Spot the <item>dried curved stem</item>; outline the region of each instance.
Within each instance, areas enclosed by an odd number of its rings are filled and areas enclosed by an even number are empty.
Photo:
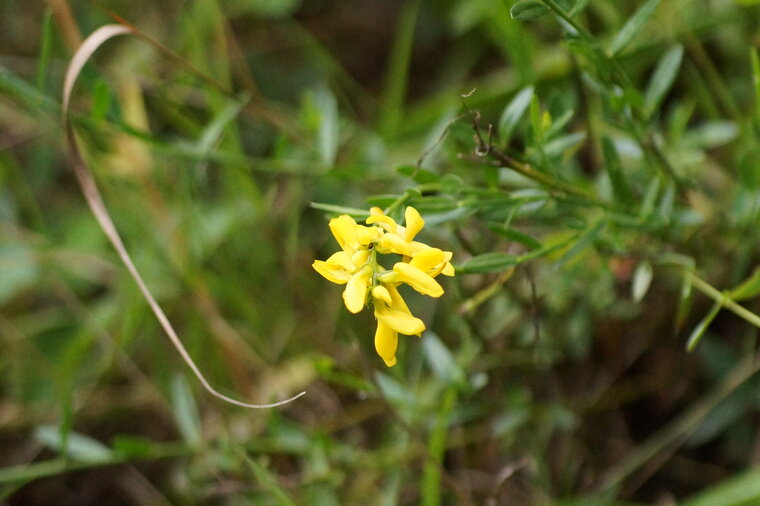
[[[84,65],[98,48],[111,38],[122,35],[136,35],[142,39],[142,35],[123,25],[112,24],[103,26],[88,36],[73,56],[66,73],[63,91],[63,113],[68,147],[70,152],[73,171],[88,204],[102,230],[110,241],[173,345],[187,365],[207,391],[213,396],[235,405],[248,408],[268,408],[284,405],[302,396],[305,391],[285,400],[269,404],[253,404],[234,399],[219,392],[210,384],[191,357],[164,312],[151,293],[126,249],[107,209],[93,176],[78,147],[70,117],[70,100],[74,85]]]

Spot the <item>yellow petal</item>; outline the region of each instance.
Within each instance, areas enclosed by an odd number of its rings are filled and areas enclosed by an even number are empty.
[[[356,236],[359,243],[364,246],[368,245],[372,242],[377,240],[383,232],[381,228],[375,227],[367,227],[360,225],[356,225]]]
[[[375,348],[378,354],[385,362],[388,367],[391,367],[396,364],[396,359],[395,355],[398,343],[398,333],[390,327],[379,321],[375,336]]]
[[[406,312],[384,308],[379,308],[377,305],[375,315],[378,321],[398,332],[407,335],[420,335],[425,329],[425,324],[419,319]]]
[[[378,251],[383,254],[392,253],[403,255],[411,255],[410,244],[400,236],[394,233],[387,233],[382,236],[378,242]]]
[[[348,310],[353,313],[357,313],[361,311],[364,306],[367,294],[369,281],[371,276],[371,269],[362,269],[352,276],[348,282],[346,288],[343,293],[344,302]]]
[[[377,223],[380,227],[389,232],[394,233],[396,232],[397,225],[395,221],[390,217],[385,215],[381,208],[375,207],[370,208],[370,217],[366,221],[367,225]]]
[[[381,285],[376,285],[372,290],[372,294],[374,299],[382,301],[386,303],[390,306],[393,301],[390,293],[387,288]]]
[[[316,259],[312,265],[316,271],[331,282],[339,284],[346,284],[351,277],[351,274],[343,267],[339,264],[317,260]]]
[[[386,287],[391,297],[392,301],[390,305],[390,309],[401,311],[407,313],[411,315],[411,313],[403,298],[401,296],[398,290],[395,286],[391,285],[387,285]]]
[[[443,288],[430,276],[418,268],[403,262],[399,262],[394,265],[393,271],[399,275],[399,280],[408,284],[415,290],[424,295],[428,295],[434,297],[440,297],[443,293]]]
[[[411,265],[425,272],[436,269],[441,264],[445,261],[445,255],[443,251],[437,248],[430,248],[420,252],[413,257],[409,263]]]
[[[448,262],[447,262],[443,269],[441,273],[446,276],[454,276],[455,274],[455,270],[452,264]]]
[[[370,255],[370,251],[365,248],[361,248],[349,257],[349,264],[353,269],[357,269],[363,266],[368,262]],[[348,254],[345,255],[348,257]]]
[[[405,237],[406,241],[411,241],[424,226],[424,221],[418,211],[410,206],[405,209],[405,224],[406,228]]]
[[[352,252],[359,248],[359,242],[356,236],[356,229],[357,225],[354,219],[347,215],[342,215],[329,221],[329,227],[335,238],[343,250]]]
[[[339,265],[347,270],[352,270],[352,265],[351,256],[344,251],[339,251],[330,256],[326,261],[327,263]]]

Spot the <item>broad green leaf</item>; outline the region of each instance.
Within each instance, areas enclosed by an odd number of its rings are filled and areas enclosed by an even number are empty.
[[[682,60],[684,50],[682,45],[677,44],[664,54],[660,60],[648,85],[644,99],[644,108],[646,116],[651,116],[659,105],[672,86],[678,73]]]
[[[615,145],[609,137],[605,136],[602,139],[602,147],[606,170],[616,198],[624,204],[629,205],[633,202],[632,194],[625,176],[623,173],[621,163]]]
[[[645,260],[638,264],[632,278],[632,298],[634,302],[639,303],[644,297],[650,288],[653,277],[653,269],[651,263]]]
[[[621,53],[640,32],[642,28],[652,15],[659,4],[661,0],[647,0],[624,25],[613,41],[608,52],[612,56],[616,56]]]
[[[549,13],[549,8],[541,2],[537,0],[520,0],[511,7],[510,12],[511,18],[521,21],[526,21],[534,19]]]
[[[517,93],[504,110],[498,122],[498,131],[504,143],[508,142],[514,130],[530,104],[534,94],[534,86],[527,86]]]
[[[499,252],[492,252],[473,257],[460,266],[456,268],[457,272],[466,273],[482,273],[503,271],[520,263],[520,257],[516,255]]]

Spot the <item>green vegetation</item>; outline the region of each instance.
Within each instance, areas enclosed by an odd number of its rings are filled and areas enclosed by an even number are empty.
[[[424,504],[689,504],[751,505],[760,503],[760,386],[757,335],[760,324],[760,2],[752,1],[427,0],[344,2],[307,0],[25,3],[13,0],[0,6],[0,422],[0,498],[11,504],[161,504]],[[326,223],[341,213],[364,219],[370,206],[382,207],[400,223],[406,206],[414,206],[426,220],[420,240],[452,253],[457,276],[440,280],[446,294],[434,300],[400,288],[410,308],[428,327],[421,339],[400,335],[397,365],[389,369],[374,351],[372,311],[350,314],[343,305],[341,288],[320,277],[310,265],[337,250]],[[137,286],[90,211],[74,177],[61,108],[64,74],[83,38],[110,22],[128,24],[134,33],[104,42],[80,75],[71,98],[71,117],[80,147],[133,261],[205,377],[225,395],[260,405],[307,393],[282,407],[252,411],[209,396],[172,346]]]

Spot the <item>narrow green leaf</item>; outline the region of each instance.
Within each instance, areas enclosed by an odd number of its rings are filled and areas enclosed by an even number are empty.
[[[318,148],[321,160],[325,165],[330,166],[334,164],[338,149],[339,143],[339,127],[338,108],[337,101],[333,93],[326,87],[321,87],[315,94],[314,98],[316,107],[320,113],[320,121],[317,133]]]
[[[42,37],[36,77],[36,87],[39,92],[44,92],[45,84],[47,79],[48,69],[50,58],[52,45],[53,35],[52,11],[48,8],[45,13],[42,26]]]
[[[605,166],[614,194],[618,200],[627,205],[633,204],[633,200],[630,188],[623,172],[621,163],[615,145],[609,137],[605,136],[602,139],[602,149],[605,162]]]
[[[654,209],[654,207],[660,192],[661,186],[660,177],[654,176],[648,187],[643,199],[640,209],[640,213],[639,214],[640,218],[645,219],[650,217]]]
[[[346,214],[356,218],[367,218],[370,214],[366,209],[362,209],[328,204],[313,202],[310,203],[311,207],[320,210],[339,215]]]
[[[434,424],[429,436],[427,448],[431,458],[426,460],[423,472],[421,506],[438,506],[442,504],[441,497],[441,471],[446,448],[446,437],[451,421],[453,409],[456,403],[456,390],[450,386],[443,394],[435,420]]]
[[[754,104],[755,120],[760,123],[760,57],[756,48],[753,48],[751,52],[752,80],[755,94],[755,102]]]
[[[598,46],[583,39],[569,39],[566,43],[568,48],[574,53],[589,61],[597,72],[599,80],[606,84],[612,84],[612,77],[613,69],[606,56]],[[598,86],[597,90],[608,95],[609,91],[607,87]]]
[[[683,327],[689,314],[691,308],[691,304],[693,299],[692,294],[693,294],[691,277],[685,270],[682,279],[675,325],[676,332],[679,333]]]
[[[653,277],[653,269],[651,263],[645,260],[638,264],[632,278],[632,298],[634,302],[639,303],[644,297],[650,288]]]
[[[568,14],[571,18],[572,17],[582,12],[587,7],[590,2],[590,0],[578,0],[572,8]]]
[[[671,88],[678,74],[682,60],[684,50],[682,45],[677,44],[664,54],[660,60],[651,78],[646,91],[644,99],[644,111],[647,116],[651,116],[655,111]]]
[[[504,143],[507,144],[515,128],[524,114],[531,102],[534,94],[534,86],[527,86],[517,93],[504,110],[498,122],[498,131]]]
[[[531,127],[535,142],[539,145],[543,144],[544,132],[542,114],[540,103],[537,96],[533,95],[531,99],[530,108],[530,117]]]
[[[282,506],[295,506],[296,504],[279,484],[275,476],[267,469],[252,458],[245,454],[243,454],[244,459],[256,480],[267,492],[276,503]]]
[[[488,225],[491,230],[510,240],[521,244],[531,249],[541,248],[542,246],[541,242],[531,236],[513,228],[497,223],[490,223]]]
[[[566,151],[578,148],[582,142],[586,139],[586,132],[576,132],[555,139],[547,143],[544,147],[544,153],[549,157],[559,156],[565,153]]]
[[[684,144],[704,149],[713,149],[726,144],[734,140],[738,135],[740,131],[738,126],[735,122],[722,120],[714,120],[705,122],[686,132],[683,137]]]
[[[388,374],[377,371],[375,376],[377,384],[382,393],[385,398],[396,406],[403,407],[418,406],[418,400],[414,393],[403,384]]]
[[[402,121],[412,52],[414,41],[415,26],[417,22],[420,0],[412,0],[404,3],[398,18],[398,25],[395,31],[395,37],[392,46],[387,67],[388,71],[385,77],[385,83],[378,114],[378,130],[385,136],[394,135]]]
[[[572,119],[574,115],[575,111],[572,109],[566,109],[560,116],[556,118],[552,118],[550,127],[546,130],[545,134],[547,138],[551,138],[559,133]]]
[[[457,272],[466,273],[482,273],[503,271],[518,264],[521,257],[511,254],[499,252],[492,252],[473,257],[460,266],[456,268]]]
[[[528,21],[543,16],[549,12],[549,8],[542,2],[538,0],[520,0],[511,7],[510,12],[511,18],[521,21]]]
[[[184,441],[191,446],[197,446],[202,442],[200,417],[190,387],[182,374],[176,374],[172,381],[172,402],[175,419]]]
[[[751,276],[730,291],[728,297],[735,301],[745,300],[757,296],[760,292],[760,268],[757,268]]]
[[[621,53],[640,32],[643,26],[650,18],[659,4],[661,0],[647,0],[625,24],[615,38],[609,50],[610,56],[616,56]]]
[[[606,224],[605,220],[600,220],[589,227],[578,237],[576,242],[570,248],[559,260],[556,265],[559,268],[566,264],[593,244],[594,241]]]
[[[34,437],[48,447],[59,452],[65,451],[68,457],[75,461],[93,463],[107,461],[113,458],[113,453],[108,447],[96,440],[82,434],[72,432],[68,434],[65,443],[62,438],[60,427],[49,425],[41,425],[36,428],[34,432]]]
[[[696,347],[706,331],[719,312],[722,307],[721,302],[716,302],[711,309],[694,329],[687,340],[686,349],[688,352],[692,352]]]
[[[242,108],[243,108],[247,100],[241,100],[228,103],[214,118],[206,127],[199,138],[196,145],[199,153],[205,154],[209,152],[219,140],[222,137],[225,127],[236,118]]]
[[[760,504],[760,467],[756,467],[749,470],[737,473],[713,485],[707,487],[693,496],[687,498],[680,506],[712,506],[716,505],[727,506],[746,506]]]
[[[459,365],[452,354],[449,350],[436,334],[428,330],[423,335],[422,343],[427,361],[436,376],[448,385],[457,386],[462,386],[466,384],[466,376],[464,371]]]
[[[413,165],[403,165],[396,168],[398,173],[411,178],[418,184],[426,184],[438,182],[441,178],[440,175],[420,167]]]

